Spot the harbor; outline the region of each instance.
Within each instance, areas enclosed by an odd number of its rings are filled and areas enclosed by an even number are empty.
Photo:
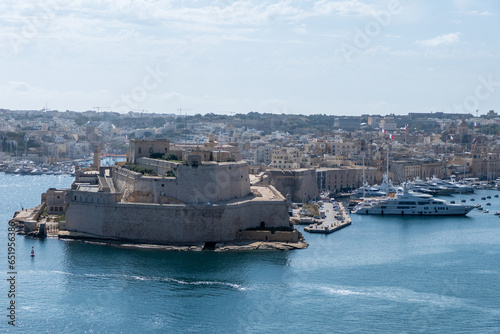
[[[9,160],[0,162],[0,172],[4,172],[5,174],[24,175],[28,176],[41,175],[68,175],[75,176],[75,170],[79,168],[85,168],[92,164],[92,158],[88,158],[84,159],[77,159],[61,162],[37,163],[30,160]],[[117,155],[103,154],[101,158],[101,166],[110,165],[117,161],[121,161],[126,158],[122,155]]]
[[[66,320],[72,318],[74,331],[97,330],[95,324],[106,323],[118,331],[132,332],[185,331],[196,327],[197,331],[211,332],[211,328],[200,318],[217,319],[221,310],[235,321],[216,320],[232,332],[258,331],[277,332],[272,320],[284,314],[290,315],[282,332],[300,328],[302,317],[325,317],[338,311],[337,332],[401,332],[402,326],[417,326],[430,332],[449,333],[498,328],[500,293],[493,283],[498,277],[498,266],[500,219],[492,213],[500,211],[499,191],[479,190],[474,194],[461,196],[468,203],[491,203],[489,215],[475,209],[465,217],[441,217],[434,219],[410,216],[351,215],[352,224],[341,232],[328,235],[304,233],[310,247],[299,251],[217,252],[175,252],[151,248],[144,249],[108,246],[80,241],[61,240],[49,237],[45,239],[16,236],[17,269],[23,279],[19,284],[26,291],[37,291],[37,299],[31,294],[21,294],[16,302],[23,306],[19,328],[25,332],[56,332],[68,324]],[[12,212],[22,210],[18,198],[23,198],[24,207],[32,207],[39,203],[39,194],[50,186],[62,188],[71,186],[72,177],[45,175],[34,177],[20,177],[0,173],[2,184],[6,185],[0,195],[7,208],[2,213],[5,222],[12,218]],[[312,322],[309,329],[314,332],[323,332],[322,323]],[[143,302],[144,296],[156,294],[169,299],[169,304],[159,297]],[[156,320],[165,314],[164,323]],[[58,312],[61,317],[47,317]],[[372,321],[373,316],[378,316],[379,322]],[[452,199],[461,202],[456,194]],[[33,248],[36,256],[29,256]],[[340,311],[350,309],[348,315]],[[116,318],[113,314],[126,314]],[[142,321],[132,320],[134,315]],[[76,306],[81,312],[73,312]]]

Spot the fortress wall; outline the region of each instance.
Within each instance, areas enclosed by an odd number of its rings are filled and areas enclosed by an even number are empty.
[[[134,172],[124,168],[114,168],[112,174],[113,182],[115,187],[118,192],[123,193],[127,187],[133,189],[135,182],[143,176],[139,173]]]
[[[124,194],[125,199],[131,202],[154,203],[165,203],[168,197],[186,203],[212,203],[242,198],[250,194],[250,183],[247,164],[243,163],[225,163],[215,164],[204,164],[197,167],[177,165],[176,178],[144,176],[130,171],[124,168],[118,168],[113,171],[113,178],[116,190]],[[146,161],[151,159],[143,159]]]
[[[246,163],[205,163],[196,167],[181,165],[178,169],[176,174],[180,184],[183,185],[175,191],[186,203],[200,203],[225,201],[244,197],[250,194],[250,182],[248,172],[248,167]]]
[[[136,158],[137,163],[143,166],[154,168],[155,171],[160,175],[164,175],[167,171],[176,170],[178,166],[182,164],[174,162],[173,162],[165,160],[146,158],[147,157],[142,157],[137,159]]]
[[[230,241],[236,239],[238,231],[250,228],[260,227],[262,222],[268,227],[276,227],[289,226],[289,219],[286,205],[284,201],[266,201],[251,200],[233,204],[219,206],[203,205],[170,205],[119,203],[104,204],[100,203],[72,201],[68,207],[66,218],[66,229],[70,231],[89,233],[102,238],[118,238],[124,240],[161,244],[176,243],[188,244],[209,241]]]
[[[316,176],[316,171],[313,169],[303,169],[301,170],[293,170],[289,171],[285,170],[268,170],[269,180],[276,188],[279,191],[285,196],[290,195],[293,202],[306,202],[318,196],[318,192]]]

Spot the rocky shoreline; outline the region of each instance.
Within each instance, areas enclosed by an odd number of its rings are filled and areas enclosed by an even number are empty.
[[[56,229],[56,225],[51,226],[52,222],[47,217],[41,218],[45,207],[43,204],[33,208],[17,211],[8,224],[15,226],[18,234],[37,238],[54,237],[65,240],[77,240],[94,244],[134,249],[152,249],[170,251],[211,251],[220,252],[243,251],[260,251],[283,250],[305,249],[309,246],[300,233],[297,242],[272,241],[254,240],[237,240],[225,242],[203,243],[198,243],[190,245],[161,245],[115,239],[103,239],[98,236],[85,233]],[[250,231],[251,235],[257,235],[260,233],[269,233],[269,231]]]
[[[243,251],[264,251],[304,249],[310,245],[302,239],[297,242],[259,241],[257,240],[237,240],[225,242],[220,242],[214,243],[208,246],[206,243],[200,243],[189,245],[163,245],[143,243],[136,243],[129,241],[103,239],[83,233],[66,231],[59,231],[59,238],[65,240],[77,240],[92,244],[110,246],[132,249],[147,249],[171,251],[209,251],[220,252]]]

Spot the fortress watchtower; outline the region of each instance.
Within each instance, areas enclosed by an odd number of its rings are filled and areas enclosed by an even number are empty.
[[[170,153],[170,141],[165,139],[157,139],[153,141],[145,140],[130,140],[129,145],[129,149],[127,152],[127,162],[135,163],[137,158],[144,157],[148,158],[153,154],[166,154]]]

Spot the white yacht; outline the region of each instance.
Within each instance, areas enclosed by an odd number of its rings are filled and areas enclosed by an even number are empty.
[[[366,197],[383,197],[387,196],[392,193],[397,193],[397,188],[393,186],[392,182],[388,179],[387,174],[383,174],[383,182],[379,187],[378,185],[370,186],[366,185],[362,187],[357,189],[352,195],[351,193],[351,198],[357,198],[355,199]]]
[[[443,200],[434,198],[430,195],[410,192],[404,186],[403,192],[395,194],[393,197],[387,197],[379,199],[371,199],[357,204],[351,212],[355,214],[378,215],[409,215],[442,216],[465,215],[475,208],[474,206],[455,204],[449,204]]]

